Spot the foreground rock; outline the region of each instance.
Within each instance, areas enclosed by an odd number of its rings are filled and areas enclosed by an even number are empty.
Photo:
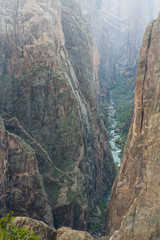
[[[16,227],[25,228],[29,230],[33,230],[35,234],[35,235],[39,236],[40,240],[93,240],[92,236],[89,233],[81,231],[72,230],[71,228],[63,227],[62,227],[56,231],[56,230],[50,227],[44,223],[40,221],[35,220],[30,218],[24,217],[16,217],[14,220],[14,224]]]
[[[160,209],[159,205],[160,199],[160,131],[160,59],[160,48],[159,44],[160,40],[160,15],[157,20],[150,23],[145,34],[142,48],[140,54],[136,84],[135,99],[135,108],[133,121],[125,148],[121,167],[118,175],[112,190],[111,197],[106,218],[107,223],[106,232],[111,236],[115,230],[119,230],[112,236],[111,240],[154,240],[160,238]]]
[[[69,228],[65,227],[63,227],[57,230],[57,240],[73,240],[71,239],[76,240],[93,240],[93,238],[90,234],[86,232],[73,230]]]
[[[14,225],[19,228],[26,228],[26,229],[34,231],[35,235],[39,236],[40,240],[56,240],[57,238],[57,233],[55,229],[50,227],[43,222],[33,219],[26,217],[16,217],[14,220]]]

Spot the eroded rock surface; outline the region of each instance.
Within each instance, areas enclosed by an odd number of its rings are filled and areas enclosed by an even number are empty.
[[[73,230],[69,228],[65,227],[61,227],[61,228],[57,230],[57,240],[68,240],[66,239],[71,240],[93,240],[93,237],[88,233],[83,231],[79,231]]]
[[[0,0],[0,110],[3,116],[7,130],[16,134],[23,138],[27,144],[34,148],[38,162],[39,171],[42,176],[44,185],[55,222],[56,228],[65,225],[75,228],[84,229],[87,227],[87,221],[90,209],[101,201],[105,196],[113,183],[115,175],[115,170],[108,142],[108,138],[106,130],[98,112],[98,106],[97,102],[99,90],[98,77],[99,61],[98,52],[93,47],[88,27],[80,12],[78,5],[74,1],[40,0],[37,1],[23,0]],[[74,35],[74,39],[70,37]]]
[[[34,219],[26,217],[16,217],[13,222],[16,227],[21,228],[25,228],[29,230],[34,231],[35,235],[37,235],[40,239],[41,240],[56,240],[57,238],[57,233],[55,229],[50,227],[43,222],[42,221],[38,221]]]
[[[0,215],[3,216],[10,211],[14,211],[16,215],[28,216],[42,220],[53,227],[53,221],[51,208],[48,200],[47,195],[44,189],[43,181],[38,169],[38,164],[35,153],[34,149],[24,142],[20,137],[5,130],[2,119],[0,117]]]
[[[92,0],[81,0],[80,3],[83,13],[91,26],[92,32],[99,48],[101,59],[100,73],[102,89],[104,85],[108,88],[113,85],[113,84],[119,76],[116,75],[122,75],[124,78],[131,77],[135,78],[139,53],[142,43],[144,33],[148,24],[152,20],[157,17],[160,10],[160,2],[157,0],[144,0],[140,1],[136,0]]]
[[[14,225],[19,228],[26,228],[26,229],[34,231],[35,235],[39,236],[40,240],[93,240],[93,237],[88,233],[84,231],[77,231],[67,227],[62,227],[56,231],[56,230],[50,227],[43,222],[33,219],[26,217],[16,217],[14,220]]]
[[[157,20],[149,24],[144,37],[143,45],[141,49],[138,67],[135,96],[135,108],[133,121],[125,148],[121,168],[116,180],[112,189],[111,197],[106,218],[107,231],[111,236],[114,232],[114,231],[119,229],[119,231],[115,233],[111,239],[124,240],[133,240],[160,239],[160,217],[159,219],[160,211],[159,203],[160,199],[160,173],[160,102],[160,56],[159,58],[160,50],[160,15]]]

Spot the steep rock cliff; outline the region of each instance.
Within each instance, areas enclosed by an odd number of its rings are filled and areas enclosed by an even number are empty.
[[[141,47],[143,36],[147,26],[147,24],[157,16],[160,9],[160,3],[156,0],[151,1],[149,0],[142,0],[141,2],[137,0],[125,1],[127,0],[112,0],[114,1],[107,0],[103,0],[101,6],[101,13],[104,20],[108,26],[108,33],[110,37],[110,40],[112,44],[115,67],[115,72],[126,77],[134,77],[135,79],[136,74],[137,64],[139,53]]]
[[[14,211],[16,215],[30,216],[44,221],[53,227],[53,222],[52,213],[46,193],[44,189],[43,181],[38,169],[38,163],[36,158],[35,151],[21,139],[21,138],[14,134],[9,133],[4,127],[2,119],[0,117],[0,215],[6,215],[8,211]]]
[[[47,0],[32,1],[28,0],[6,0],[0,0],[0,93],[0,109],[4,119],[7,130],[15,133],[25,140],[26,143],[34,148],[38,162],[38,167],[43,179],[44,185],[55,222],[56,227],[64,225],[76,228],[86,228],[89,211],[93,206],[98,204],[102,198],[106,195],[113,182],[115,174],[113,160],[111,154],[106,131],[102,121],[99,117],[97,101],[99,88],[97,74],[99,66],[99,60],[97,51],[93,48],[88,28],[80,13],[80,9],[74,1],[67,1]],[[70,38],[73,34],[74,38]]]
[[[100,56],[100,64],[99,73],[101,90],[101,94],[107,96],[109,92],[108,93],[108,89],[112,86],[115,81],[115,72],[114,65],[113,48],[110,37],[110,33],[108,31],[108,26],[104,20],[102,15],[101,12],[102,1],[100,0],[93,0],[91,1],[87,0],[83,0],[78,4],[80,4],[82,11],[82,12],[90,26],[93,38],[95,42],[94,43],[98,48],[98,49]]]
[[[160,179],[159,175],[160,171],[160,129],[159,125],[160,121],[160,47],[160,15],[157,20],[150,23],[146,31],[140,54],[136,83],[135,98],[135,108],[133,121],[125,148],[121,167],[113,187],[106,217],[107,233],[111,235],[114,231],[119,229],[119,231],[115,233],[111,239],[124,240],[135,239],[133,240],[159,239],[160,235],[160,221],[159,217],[160,211],[159,205],[160,195],[160,187],[159,185]]]
[[[151,1],[149,0],[141,0],[143,1],[133,0],[128,1],[126,0],[94,0],[90,1],[86,0],[82,0],[80,3],[83,13],[90,24],[92,31],[94,37],[98,45],[101,58],[100,74],[101,78],[101,83],[106,85],[107,88],[113,85],[115,81],[115,75],[118,74],[122,75],[125,77],[135,77],[137,65],[138,57],[143,38],[144,32],[146,28],[148,23],[155,18],[160,10],[160,2],[156,0]]]
[[[126,139],[133,115],[134,90],[138,59],[140,48],[142,44],[143,36],[147,26],[150,21],[157,17],[160,10],[160,1],[154,0],[143,0],[141,1],[135,0],[83,0],[80,2],[81,8],[85,17],[89,23],[91,28],[93,37],[98,47],[100,55],[100,64],[99,73],[101,90],[102,102],[108,102],[108,98],[111,94],[115,105],[115,116],[118,121],[118,129],[120,129],[121,135],[121,145],[122,149]],[[103,108],[106,108],[105,103]]]

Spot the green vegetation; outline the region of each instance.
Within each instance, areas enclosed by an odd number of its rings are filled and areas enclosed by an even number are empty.
[[[0,58],[0,63],[3,63],[5,60],[6,59]]]
[[[102,228],[105,218],[105,214],[107,206],[106,199],[104,199],[106,198],[102,199],[99,205],[100,206],[95,206],[95,207],[91,209],[90,214],[90,219],[89,232],[93,235],[99,232],[101,232]]]
[[[68,202],[72,202],[75,198],[75,193],[74,192],[70,190],[70,191],[67,192],[67,199],[70,201]]]
[[[41,66],[37,68],[35,68],[29,72],[26,72],[23,76],[22,74],[22,79],[27,78],[25,77],[31,76],[41,71],[44,71],[48,69],[48,66]]]
[[[7,214],[7,216],[5,217],[0,219],[0,240],[39,240],[39,237],[34,235],[34,232],[32,231],[30,231],[24,228],[18,228],[14,226],[13,222],[14,218],[13,213],[11,214]]]
[[[121,76],[117,74],[116,77],[116,82],[110,91],[110,97],[113,102],[114,100],[115,112],[115,117],[117,121],[118,125],[116,127],[119,131],[120,137],[116,139],[116,144],[119,145],[123,153],[124,146],[127,138],[129,127],[129,125],[131,121],[131,109],[133,105],[134,97],[134,78],[126,78]],[[111,124],[110,119],[109,120],[107,111],[109,104],[109,100],[107,97],[103,96],[101,98],[101,108],[103,113],[102,118],[108,130]]]
[[[10,132],[8,132],[9,134],[10,135],[14,137],[18,142],[19,144],[23,146],[26,151],[27,154],[32,153],[34,153],[35,152],[33,148],[22,139],[22,138],[15,134]]]
[[[134,79],[132,78],[125,78],[119,75],[117,75],[116,78],[116,82],[114,86],[111,90],[111,97],[114,98],[115,106],[115,116],[118,122],[120,130],[121,130],[121,135],[120,139],[117,139],[119,142],[123,151],[124,146],[127,138],[128,132],[128,128],[125,124],[128,119],[130,116],[131,107],[133,106],[134,96]]]
[[[5,82],[9,77],[10,76],[6,74],[2,74],[0,77],[0,82]]]
[[[114,96],[115,103],[116,109],[116,116],[119,123],[123,125],[125,122],[127,117],[130,113],[131,107],[133,103],[134,95],[134,83],[133,78],[124,78],[121,76],[117,75],[116,78],[116,82],[112,90],[111,91],[112,96]]]
[[[115,141],[120,144],[122,149],[122,154],[123,152],[123,151],[125,144],[128,134],[126,133],[124,133]]]
[[[65,72],[68,70],[65,68],[60,67],[62,66],[57,66],[54,73],[53,77],[57,78],[55,79],[63,80],[65,76]]]

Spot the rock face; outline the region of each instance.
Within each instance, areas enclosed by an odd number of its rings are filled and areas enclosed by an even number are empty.
[[[110,189],[115,177],[115,171],[108,141],[107,133],[102,121],[99,117],[98,106],[97,102],[99,91],[98,77],[99,63],[99,56],[96,48],[92,46],[92,42],[86,22],[81,15],[79,7],[74,1],[40,0],[33,1],[27,0],[0,0],[0,104],[0,111],[5,121],[5,125],[7,130],[21,137],[30,146],[34,148],[38,164],[39,171],[42,177],[44,185],[44,191],[49,201],[56,228],[63,225],[82,229],[86,228],[89,211],[93,206],[97,205]],[[23,181],[20,186],[23,188]],[[40,219],[36,215],[35,218]],[[7,172],[5,177],[8,177]],[[32,216],[31,213],[27,215]]]
[[[148,23],[152,20],[157,16],[160,9],[160,3],[157,2],[157,0],[149,1],[151,0],[142,0],[141,2],[137,0],[125,1],[127,0],[112,0],[114,1],[106,0],[102,0],[101,5],[101,15],[107,26],[111,44],[110,47],[112,47],[115,66],[115,72],[121,75],[128,77],[135,77],[139,53],[143,38],[144,33],[146,29]]]
[[[83,231],[79,231],[73,230],[69,228],[65,227],[63,227],[57,230],[57,240],[68,240],[66,239],[71,240],[93,240],[93,237],[88,233]]]
[[[123,142],[126,139],[133,115],[134,92],[137,66],[140,48],[142,44],[143,36],[147,26],[150,21],[157,17],[160,10],[160,1],[154,0],[143,0],[141,1],[135,0],[82,0],[80,2],[81,8],[85,17],[90,24],[91,30],[100,54],[100,65],[99,72],[102,102],[108,101],[109,96],[113,95],[113,98],[116,108],[115,114],[121,131]],[[113,85],[115,91],[112,95]]]
[[[46,193],[44,189],[43,181],[38,169],[38,163],[36,158],[35,151],[28,145],[19,137],[6,131],[4,127],[2,119],[0,119],[0,183],[0,216],[6,215],[10,211],[14,211],[16,215],[30,216],[34,218],[40,219],[46,222],[53,227],[53,222],[52,213]]]
[[[36,235],[39,236],[40,240],[93,240],[92,236],[88,233],[83,231],[77,231],[66,227],[62,227],[56,231],[56,230],[48,226],[44,223],[40,221],[35,220],[30,218],[24,217],[16,217],[14,220],[14,225],[19,228],[25,228],[29,230],[33,230]]]
[[[34,231],[35,235],[37,235],[40,239],[41,240],[58,240],[57,238],[57,234],[56,230],[50,227],[43,222],[42,221],[38,221],[34,219],[26,217],[16,217],[13,222],[16,227],[21,228],[26,228],[26,229]]]
[[[108,95],[108,89],[112,86],[115,81],[115,74],[114,63],[113,52],[112,50],[113,46],[111,46],[110,35],[108,31],[108,26],[104,20],[102,13],[101,15],[102,1],[100,0],[101,1],[94,0],[88,1],[90,0],[83,0],[78,4],[80,4],[82,11],[83,14],[87,20],[90,25],[91,30],[93,38],[95,41],[95,45],[99,46],[98,47],[99,52],[100,56],[100,63],[99,74],[100,80],[101,94],[104,95]]]
[[[135,95],[135,108],[133,121],[125,148],[121,168],[116,180],[112,189],[111,197],[106,218],[107,230],[107,234],[112,235],[114,231],[119,229],[119,231],[115,233],[111,239],[124,240],[132,239],[133,240],[160,239],[160,221],[159,217],[160,211],[159,205],[160,197],[160,173],[160,125],[160,77],[160,48],[159,44],[160,40],[160,15],[157,20],[149,24],[144,37],[143,45],[141,49],[138,67]]]
[[[117,74],[123,75],[125,77],[135,77],[136,73],[138,57],[143,38],[144,32],[149,22],[158,16],[158,12],[160,11],[160,2],[156,0],[151,1],[149,0],[144,0],[140,1],[136,0],[91,0],[93,1],[82,0],[80,4],[84,14],[91,26],[92,31],[95,39],[98,45],[101,58],[100,72],[101,80],[101,84],[109,87],[115,82],[115,78]]]

